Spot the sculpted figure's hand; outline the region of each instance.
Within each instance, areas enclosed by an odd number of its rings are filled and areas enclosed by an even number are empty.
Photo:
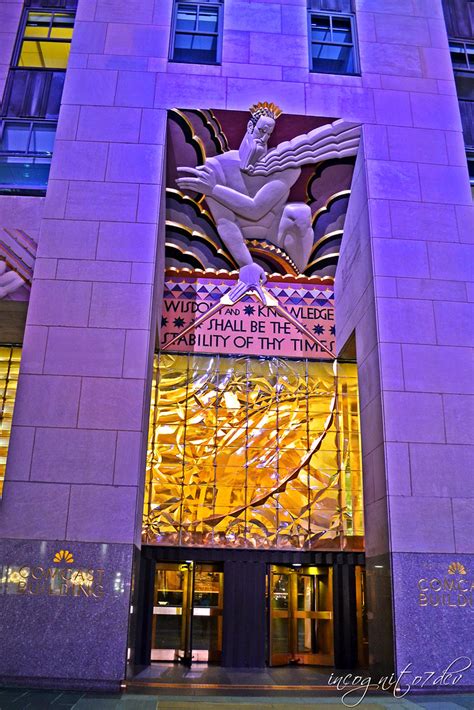
[[[253,289],[259,294],[263,302],[265,302],[265,297],[262,290],[263,285],[267,279],[267,275],[262,267],[254,263],[251,263],[240,268],[239,275],[239,279],[236,285],[226,294],[230,301],[234,303],[237,300],[245,293]]]
[[[195,177],[188,177],[178,178],[176,182],[180,190],[187,190],[192,191],[206,195],[211,195],[217,181],[215,174],[208,166],[204,165],[196,168],[184,167],[179,167],[178,172],[188,172]]]

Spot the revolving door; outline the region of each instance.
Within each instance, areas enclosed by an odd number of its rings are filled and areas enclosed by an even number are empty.
[[[193,662],[205,662],[216,663],[220,661],[222,649],[223,575],[219,565],[213,564],[196,564],[192,562],[183,563],[160,563],[156,565],[154,591],[151,661],[174,661],[189,665]]]
[[[271,666],[291,664],[325,665],[332,666],[334,662],[332,568],[323,566],[293,567],[271,566],[269,577],[269,625],[270,637],[269,662]]]

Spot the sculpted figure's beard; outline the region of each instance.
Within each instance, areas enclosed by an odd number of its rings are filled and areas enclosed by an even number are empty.
[[[243,171],[247,171],[252,166],[253,166],[266,154],[267,150],[266,146],[261,145],[258,141],[247,135],[247,139],[242,144],[239,150],[241,161],[240,166]]]

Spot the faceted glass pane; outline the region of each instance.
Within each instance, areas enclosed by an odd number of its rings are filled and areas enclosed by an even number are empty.
[[[251,545],[255,547],[285,546],[291,548],[338,545],[338,535],[361,536],[361,478],[356,371],[348,365],[340,366],[337,378],[327,364],[312,362],[286,362],[277,358],[237,358],[165,355],[157,361],[153,388],[144,526],[146,541],[168,539],[169,544]]]
[[[21,354],[21,348],[9,346],[0,346],[0,497],[1,499],[2,493],[11,428],[16,392]],[[0,160],[0,181],[2,168],[1,159]]]

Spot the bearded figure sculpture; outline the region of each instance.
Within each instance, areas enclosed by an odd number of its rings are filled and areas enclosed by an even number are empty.
[[[308,262],[313,243],[313,235],[310,207],[304,203],[288,203],[290,191],[300,176],[302,166],[332,159],[355,155],[359,146],[360,126],[343,120],[324,125],[268,150],[268,143],[282,110],[272,103],[264,102],[252,106],[246,133],[238,150],[231,150],[206,160],[204,164],[196,168],[182,167],[177,170],[188,175],[178,178],[177,183],[180,189],[204,194],[209,208],[216,223],[218,233],[239,266],[239,281],[227,296],[233,302],[250,290],[260,291],[266,279],[265,271],[253,261],[247,242],[251,240],[265,240],[285,250],[298,270],[303,271]]]

